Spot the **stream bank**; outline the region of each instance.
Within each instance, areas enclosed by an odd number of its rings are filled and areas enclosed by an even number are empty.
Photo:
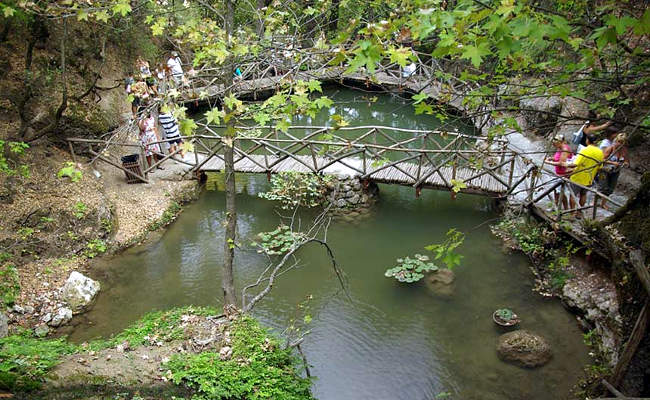
[[[181,210],[181,205],[197,197],[197,181],[173,181],[152,175],[153,185],[126,185],[122,171],[96,164],[95,169],[72,163],[67,153],[54,146],[38,146],[26,153],[24,162],[30,165],[30,175],[26,177],[12,177],[11,187],[3,182],[2,187],[12,189],[3,195],[5,200],[0,205],[0,214],[3,218],[0,228],[0,245],[3,249],[2,258],[2,270],[12,283],[3,285],[3,299],[7,305],[7,314],[10,331],[19,328],[31,328],[44,323],[47,315],[55,315],[67,306],[61,295],[61,289],[72,272],[88,273],[90,260],[107,253],[115,253],[143,241],[149,233],[171,222]],[[63,167],[73,168],[75,178],[57,175]]]

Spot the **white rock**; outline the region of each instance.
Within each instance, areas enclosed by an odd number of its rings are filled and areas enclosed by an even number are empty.
[[[61,307],[63,308],[58,309],[57,313],[54,315],[49,323],[50,326],[57,327],[64,324],[68,323],[71,319],[73,314],[71,309],[66,307]]]
[[[52,314],[50,313],[46,313],[41,320],[45,323],[49,323],[52,319]]]
[[[223,360],[227,360],[231,358],[232,354],[232,348],[228,346],[225,346],[220,349],[220,359]]]
[[[73,271],[70,275],[65,284],[61,290],[62,297],[69,306],[73,313],[80,313],[93,301],[100,289],[100,284],[76,271]]]

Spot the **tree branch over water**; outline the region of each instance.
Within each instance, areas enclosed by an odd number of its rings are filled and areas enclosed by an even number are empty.
[[[327,214],[329,209],[325,209],[322,213],[317,216],[305,236],[301,236],[292,246],[290,250],[283,256],[277,264],[270,263],[255,282],[246,286],[242,290],[242,310],[245,312],[250,312],[258,302],[264,298],[271,290],[278,276],[289,271],[300,264],[295,255],[298,250],[311,243],[317,243],[324,247],[326,251],[333,270],[341,287],[349,299],[351,299],[345,280],[344,274],[337,262],[332,249],[327,242],[327,231],[332,218]],[[267,285],[247,303],[246,300],[246,294],[247,290],[260,286],[264,281]],[[291,227],[293,227],[296,217],[297,208],[295,209],[291,221]],[[317,237],[322,232],[321,238]],[[289,264],[290,259],[294,263]]]

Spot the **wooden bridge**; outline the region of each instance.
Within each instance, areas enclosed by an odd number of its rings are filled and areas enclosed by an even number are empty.
[[[289,171],[355,176],[363,180],[415,187],[416,193],[425,188],[511,199],[532,207],[543,217],[553,221],[561,221],[564,216],[577,210],[562,210],[551,198],[555,190],[569,197],[573,196],[567,179],[558,177],[548,167],[513,149],[504,138],[489,140],[484,137],[434,130],[412,130],[381,126],[332,127],[291,126],[286,133],[270,127],[238,127],[238,135],[234,140],[236,172],[268,174]],[[405,77],[397,64],[376,65],[377,71],[371,75],[364,70],[348,73],[343,65],[332,66],[330,61],[335,52],[310,49],[296,49],[300,62],[286,63],[288,70],[278,72],[270,64],[252,63],[240,65],[243,75],[229,86],[218,82],[232,81],[224,78],[224,68],[206,68],[193,75],[190,88],[183,91],[177,102],[211,102],[229,92],[242,96],[271,91],[295,80],[349,81],[423,93],[434,99],[444,97],[444,102],[461,111],[467,111],[463,103],[463,93],[476,89],[475,84],[464,82],[450,74],[439,73],[459,69],[458,65],[440,65],[445,62],[414,51],[417,67],[413,75]],[[198,123],[203,132],[186,139],[194,145],[193,161],[172,158],[176,154],[168,154],[151,166],[142,169],[141,174],[125,170],[126,175],[148,182],[147,175],[163,162],[172,161],[185,165],[186,172],[223,171],[223,141],[219,128]],[[137,128],[131,123],[122,127],[107,140],[69,139],[71,151],[74,155],[74,145],[84,144],[93,162],[100,160],[121,169],[120,162],[107,154],[110,148],[124,146],[137,150],[140,144],[116,140],[120,133],[133,136]],[[593,203],[578,210],[590,209],[593,219],[606,214],[595,205],[603,197],[617,207],[620,203],[592,189],[588,189],[594,199]],[[478,129],[495,123],[488,112],[480,113],[471,120]]]
[[[308,172],[353,177],[373,182],[411,186],[419,189],[426,188],[501,197],[507,193],[512,184],[513,177],[509,169],[514,163],[514,153],[504,149],[507,142],[498,139],[489,144],[486,138],[452,132],[413,130],[379,126],[344,127],[340,128],[303,126],[292,126],[286,133],[267,127],[266,132],[258,136],[246,136],[246,132],[259,132],[261,128],[240,128],[241,135],[234,138],[235,160],[235,171],[240,172],[269,174],[287,171]],[[206,134],[193,136],[196,151],[194,171],[223,171],[224,166],[223,153],[224,142],[215,128],[203,125]]]

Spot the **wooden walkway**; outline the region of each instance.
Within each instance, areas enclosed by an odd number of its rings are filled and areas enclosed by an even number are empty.
[[[375,182],[452,191],[496,197],[503,197],[509,192],[514,176],[511,171],[515,164],[516,153],[502,150],[506,142],[498,139],[488,143],[486,138],[452,132],[415,130],[378,126],[345,127],[341,128],[292,126],[287,132],[279,132],[271,127],[262,127],[269,132],[261,137],[247,137],[244,126],[234,141],[235,151],[235,172],[253,173],[306,172],[352,177]],[[193,136],[195,148],[202,157],[196,157],[194,170],[198,172],[224,171],[222,136],[212,127],[200,123],[207,134]],[[487,161],[479,162],[484,157]]]
[[[452,190],[453,184],[449,183],[453,179],[463,182],[466,187],[462,188],[459,192],[498,197],[504,195],[508,190],[508,186],[501,182],[507,180],[507,176],[500,181],[489,174],[467,168],[458,168],[454,171],[454,167],[441,167],[436,174],[433,167],[426,167],[418,171],[418,164],[406,162],[401,162],[385,168],[378,166],[364,169],[362,159],[353,157],[331,163],[331,159],[317,157],[315,161],[317,169],[327,174],[345,177],[357,177],[379,183],[413,186],[418,182],[417,176],[428,176],[419,183],[419,187],[441,190]],[[314,163],[314,159],[310,156],[296,156],[289,158],[260,155],[248,155],[235,160],[235,171],[245,173],[275,173],[291,171],[308,173],[314,171],[311,167]],[[211,158],[198,169],[202,172],[210,172],[223,171],[224,163],[221,157],[216,156]]]

